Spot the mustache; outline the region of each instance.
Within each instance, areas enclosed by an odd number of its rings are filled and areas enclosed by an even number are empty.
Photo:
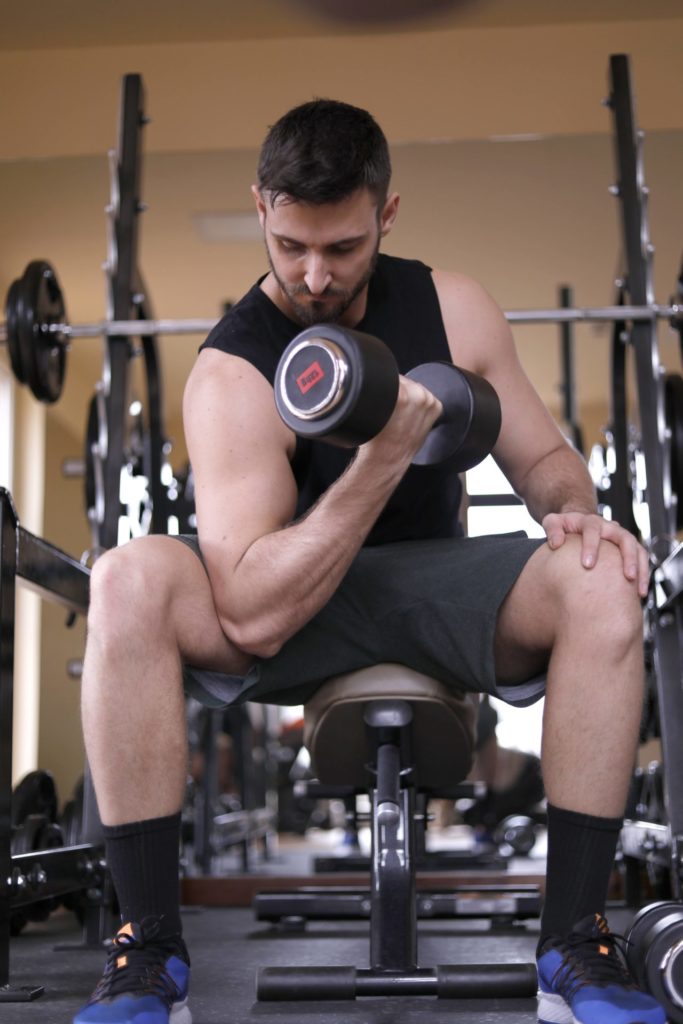
[[[324,292],[316,295],[314,299],[319,300],[334,297],[339,298],[343,298],[346,293],[342,288],[327,287]],[[299,285],[290,286],[288,290],[291,295],[300,296],[313,297],[313,294],[306,284],[297,284]]]

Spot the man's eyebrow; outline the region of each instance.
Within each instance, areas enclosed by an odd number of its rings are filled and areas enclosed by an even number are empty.
[[[324,248],[333,248],[338,246],[358,243],[366,239],[368,235],[368,231],[357,235],[341,238],[327,244]],[[279,233],[271,229],[271,234],[276,240],[297,245],[306,246],[300,239],[293,238],[285,234]]]

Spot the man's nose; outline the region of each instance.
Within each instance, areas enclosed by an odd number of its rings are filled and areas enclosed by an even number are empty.
[[[306,284],[311,294],[316,295],[322,294],[331,282],[331,275],[325,264],[323,258],[312,254],[308,262],[304,278]]]

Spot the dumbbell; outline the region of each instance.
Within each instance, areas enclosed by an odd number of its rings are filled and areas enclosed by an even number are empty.
[[[528,855],[535,844],[537,836],[536,825],[532,818],[525,815],[509,815],[499,822],[494,831],[493,835],[494,843],[499,847],[517,856],[523,857]]]
[[[663,1006],[670,1021],[676,1024],[683,1021],[683,904],[675,901],[659,901],[643,908],[637,913],[626,936],[627,942],[627,960],[630,968],[640,986],[651,993]]]
[[[321,324],[301,331],[286,348],[277,367],[274,385],[276,407],[285,424],[300,437],[319,439],[341,447],[355,447],[371,439],[386,425],[395,407],[399,385],[399,370],[393,354],[384,343],[372,335],[333,324]],[[415,367],[405,375],[427,387],[442,403],[443,412],[413,459],[415,465],[446,464],[456,472],[465,471],[483,460],[490,452],[498,437],[501,421],[500,403],[493,387],[482,377],[446,362],[430,362]]]

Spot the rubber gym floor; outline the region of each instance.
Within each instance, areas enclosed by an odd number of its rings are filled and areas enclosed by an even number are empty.
[[[265,922],[256,921],[251,907],[208,908],[191,906],[183,910],[184,932],[192,960],[190,1006],[195,1024],[236,1024],[290,1020],[303,1024],[388,1024],[393,1021],[408,1024],[428,1019],[431,1024],[451,1024],[455,1021],[479,1024],[536,1024],[536,999],[439,1000],[431,997],[362,998],[354,1001],[258,1003],[255,998],[255,975],[258,967],[319,964],[367,966],[369,924],[365,921],[310,922],[303,932],[286,932]],[[56,911],[46,922],[29,924],[11,943],[11,987],[44,985],[45,991],[41,998],[29,1003],[4,1003],[0,1009],[2,1024],[67,1024],[89,995],[101,973],[105,958],[104,950],[77,948],[82,935],[74,915],[64,909]],[[538,931],[537,920],[493,927],[487,920],[444,920],[419,922],[418,950],[420,967],[441,963],[522,962],[533,960]],[[623,932],[634,912],[610,906],[608,914],[613,930]],[[542,879],[544,860],[525,861],[521,869],[527,873],[531,862]],[[447,873],[442,886],[456,885],[462,878]],[[301,884],[314,884],[315,880],[304,873]],[[283,867],[281,862],[270,865],[270,871]],[[514,868],[504,881],[514,881]]]
[[[183,914],[185,936],[193,959],[190,1001],[194,1024],[264,1024],[286,1020],[315,1024],[415,1024],[428,1018],[430,1024],[536,1024],[536,999],[439,1000],[432,998],[368,998],[351,1001],[268,1003],[255,1002],[254,978],[257,967],[329,963],[367,965],[367,926],[360,922],[318,922],[309,925],[305,935],[284,935],[255,920],[250,909],[190,909]],[[62,944],[77,944],[81,934],[72,915],[58,912],[47,923],[30,925],[13,943],[11,954],[12,986],[44,984],[45,994],[33,1003],[3,1003],[0,1014],[3,1024],[67,1024],[90,993],[101,972],[105,954],[99,950],[62,949]],[[421,966],[443,962],[517,962],[533,958],[537,931],[537,923],[491,931],[487,922],[422,922],[419,945]],[[623,928],[624,912],[610,910],[610,919],[615,930]]]

